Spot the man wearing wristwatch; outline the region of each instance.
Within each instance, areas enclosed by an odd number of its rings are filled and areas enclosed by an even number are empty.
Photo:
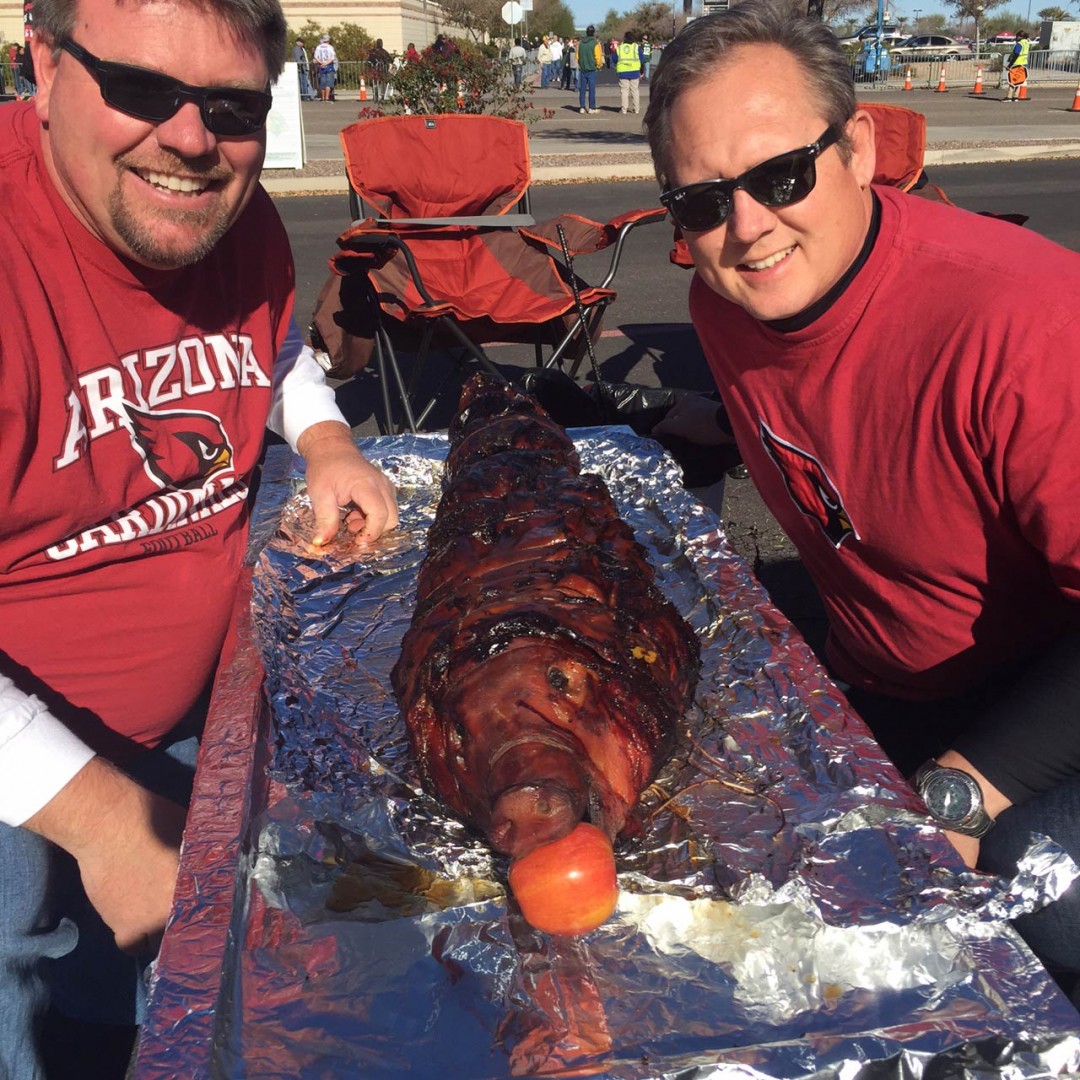
[[[652,81],[645,124],[663,201],[695,262],[689,310],[726,412],[702,396],[685,395],[653,431],[719,447],[734,438],[756,488],[797,549],[822,598],[830,622],[825,661],[896,766],[918,786],[929,809],[969,865],[1010,876],[1034,833],[1051,837],[1080,863],[1080,446],[1075,419],[1080,412],[1079,256],[1017,227],[876,184],[874,120],[857,102],[848,66],[833,34],[818,22],[794,17],[783,3],[747,0],[726,12],[696,19],[670,43]],[[1080,976],[1080,882],[1058,900],[1015,926],[1070,992]],[[1011,286],[1008,265],[1018,260],[1037,276],[1025,289],[1040,298],[1037,310]],[[912,314],[902,333],[896,331],[897,310]]]

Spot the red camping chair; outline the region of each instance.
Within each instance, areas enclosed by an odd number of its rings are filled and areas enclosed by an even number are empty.
[[[527,132],[524,123],[484,115],[452,114],[435,116],[394,116],[356,122],[340,132],[357,218],[363,206],[371,215],[355,221],[337,240],[340,250],[331,258],[331,267],[339,276],[366,275],[378,300],[375,347],[388,429],[395,425],[390,399],[391,384],[400,402],[404,428],[417,431],[440,398],[441,387],[422,408],[415,400],[421,374],[440,337],[459,351],[458,361],[473,362],[502,377],[482,346],[495,341],[534,344],[538,366],[560,366],[569,359],[573,376],[599,328],[604,311],[617,295],[611,288],[627,233],[639,223],[664,219],[663,208],[628,212],[603,225],[569,213],[537,225],[528,210],[530,174]],[[607,275],[599,285],[592,286],[573,273],[572,257],[612,246],[613,252]],[[397,349],[416,353],[407,386]]]

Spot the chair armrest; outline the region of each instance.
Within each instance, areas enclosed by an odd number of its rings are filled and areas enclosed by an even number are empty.
[[[530,214],[508,214],[504,215],[485,215],[454,217],[408,218],[400,219],[364,219],[364,224],[388,230],[403,228],[437,226],[509,229],[535,225],[535,218]],[[362,222],[353,222],[356,226]]]

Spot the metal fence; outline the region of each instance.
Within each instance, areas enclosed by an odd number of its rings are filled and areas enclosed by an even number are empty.
[[[339,61],[335,89],[337,93],[359,99],[362,77],[367,100],[377,100],[377,95],[381,95],[381,87],[392,75],[394,71],[378,70],[372,65],[364,61]],[[526,60],[523,71],[523,83],[530,86],[539,87],[541,79],[540,66],[535,60]],[[512,82],[513,74],[508,59],[502,58],[501,62],[505,67],[507,80]],[[311,66],[311,83],[317,89],[314,65]],[[393,90],[388,87],[388,96],[392,96]]]
[[[852,62],[852,74],[857,86],[879,90],[903,90],[910,77],[911,89],[935,88],[943,82],[948,87],[968,86],[973,89],[981,69],[984,90],[1005,86],[1005,59],[1009,50],[982,51],[978,57],[955,60],[920,59],[916,61],[904,60],[897,49],[891,53],[883,51],[879,66],[875,54],[857,53]],[[1080,50],[1032,50],[1029,57],[1028,72],[1028,85],[1066,84],[1076,82],[1080,76]]]

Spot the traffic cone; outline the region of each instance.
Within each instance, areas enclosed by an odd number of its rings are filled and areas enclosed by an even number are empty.
[[[360,82],[358,101],[367,101],[368,99],[365,80],[363,76],[360,77]]]
[[[905,91],[913,91],[911,69],[909,67],[905,69],[905,80],[902,89]]]
[[[983,77],[983,71],[981,67],[978,67],[974,86],[972,93],[978,95],[984,94]]]
[[[935,92],[947,92],[945,71],[945,67],[943,64],[940,70],[939,82]]]
[[[1026,80],[1020,84],[1017,100],[1022,101],[1028,100],[1027,85]]]
[[[1078,83],[1071,108],[1067,111],[1080,112],[1080,85]]]

